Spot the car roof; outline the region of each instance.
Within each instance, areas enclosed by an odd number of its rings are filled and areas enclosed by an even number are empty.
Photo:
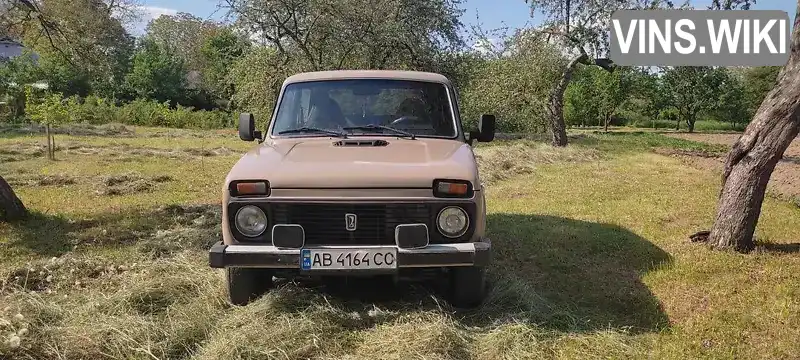
[[[334,80],[357,79],[387,79],[416,81],[433,82],[449,85],[451,84],[450,80],[446,77],[440,74],[427,72],[413,71],[389,70],[337,70],[335,71],[321,71],[300,73],[289,77],[284,81],[284,85],[293,83],[315,81]]]

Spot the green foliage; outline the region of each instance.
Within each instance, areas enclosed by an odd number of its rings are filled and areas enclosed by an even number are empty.
[[[120,106],[107,99],[91,96],[84,98],[74,96],[64,99],[60,93],[46,93],[42,96],[35,95],[32,89],[28,88],[26,111],[27,116],[32,121],[44,124],[57,125],[69,123],[86,123],[96,125],[111,123],[118,123],[141,126],[154,126],[178,128],[196,128],[207,129],[222,128],[230,125],[231,119],[230,114],[220,111],[196,111],[190,107],[178,106],[174,109],[166,102],[158,102],[150,100],[138,99]]]
[[[748,110],[748,105],[746,99],[746,90],[741,80],[737,76],[725,76],[721,84],[718,88],[719,95],[717,101],[710,114],[720,121],[731,123],[735,128],[737,124],[748,123],[752,116]]]
[[[257,47],[235,62],[230,74],[232,80],[235,85],[236,91],[233,98],[239,109],[254,113],[259,121],[271,117],[272,112],[281,84],[286,77],[297,71],[301,71],[304,66],[295,62],[283,64],[278,54],[274,49],[267,47]]]
[[[109,2],[90,0],[43,0],[39,5],[42,11],[41,16],[58,25],[58,32],[51,29],[45,34],[39,22],[32,22],[21,35],[25,45],[33,50],[41,56],[41,66],[51,90],[61,92],[65,95],[86,95],[91,92],[104,96],[115,96],[120,95],[125,74],[128,72],[130,58],[133,50],[133,37],[126,32],[120,20],[123,10],[120,1]]]
[[[632,72],[625,68],[618,68],[612,73],[595,66],[582,66],[577,69],[570,84],[565,92],[565,122],[569,125],[577,125],[584,126],[596,124],[602,126],[606,123],[610,124],[613,117],[629,97],[633,83]]]
[[[219,27],[217,23],[205,20],[188,13],[180,12],[175,15],[162,15],[150,21],[146,28],[146,36],[160,46],[181,59],[185,65],[186,69],[202,71],[206,69],[205,58],[202,51],[204,45],[215,34]]]
[[[600,90],[595,86],[595,72],[588,67],[581,67],[575,73],[570,84],[565,92],[565,103],[564,116],[566,124],[573,126],[585,126],[596,125],[597,121],[600,117],[600,112],[598,99]]]
[[[777,77],[781,69],[779,66],[765,66],[761,67],[752,67],[744,71],[742,83],[744,84],[744,100],[747,107],[748,118],[752,118],[763,100],[769,91],[773,88],[777,81]]]
[[[730,76],[724,68],[698,67],[683,66],[667,68],[663,76],[663,89],[665,93],[667,103],[677,109],[680,120],[686,123],[690,132],[694,131],[694,126],[698,116],[701,112],[713,110],[719,104],[719,88]]]
[[[41,124],[52,125],[58,125],[66,123],[71,121],[69,110],[70,107],[69,100],[63,98],[62,94],[47,92],[41,97],[35,95],[33,90],[28,86],[26,89],[26,115],[33,121]]]
[[[513,49],[505,56],[486,59],[475,66],[471,73],[469,85],[462,89],[462,120],[471,125],[484,113],[495,114],[498,118],[498,130],[506,132],[542,132],[546,129],[545,116],[545,106],[549,93],[560,75],[559,66],[563,60],[554,47],[537,39],[526,38],[521,34],[512,39]]]
[[[25,91],[25,85],[33,83],[40,80],[41,74],[40,69],[36,67],[30,54],[27,53],[8,61],[0,62],[0,103],[4,103],[0,108],[0,119],[7,121],[15,120],[24,115],[25,104],[26,100]]]
[[[236,34],[229,28],[221,28],[214,35],[208,38],[202,46],[201,50],[206,66],[203,74],[205,83],[217,98],[227,101],[231,100],[235,92],[235,83],[231,76],[231,70],[238,59],[242,58],[246,54],[250,47],[250,42],[245,38]]]
[[[251,33],[259,33],[263,41],[276,49],[282,58],[305,64],[306,70],[326,70],[350,68],[387,69],[430,69],[438,67],[434,60],[439,52],[459,49],[463,45],[459,32],[462,0],[302,0],[228,0],[228,5],[239,26]]]
[[[183,61],[167,48],[148,38],[144,38],[139,45],[139,49],[133,59],[133,69],[127,76],[126,81],[131,90],[140,98],[157,100],[161,102],[185,98],[186,80],[186,72]]]

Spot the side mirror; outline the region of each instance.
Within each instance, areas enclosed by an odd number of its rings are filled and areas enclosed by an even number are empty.
[[[239,121],[238,128],[240,139],[244,141],[252,141],[257,139],[261,141],[261,132],[255,130],[255,123],[253,114],[249,113],[241,113],[239,117]]]
[[[470,132],[469,142],[471,145],[473,140],[476,140],[480,142],[492,142],[495,136],[496,119],[494,115],[485,114],[481,116],[481,117],[478,123],[478,130]]]

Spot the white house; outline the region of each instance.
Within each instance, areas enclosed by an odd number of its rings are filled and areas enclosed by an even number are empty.
[[[8,38],[0,38],[0,62],[17,57],[23,55],[25,48],[22,44],[12,39]],[[38,54],[32,53],[31,55],[35,63],[39,58]]]

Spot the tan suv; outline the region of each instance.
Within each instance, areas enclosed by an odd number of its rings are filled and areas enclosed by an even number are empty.
[[[471,145],[473,141],[488,142],[494,139],[495,117],[483,114],[476,130],[466,133],[462,128],[455,88],[444,75],[405,71],[332,71],[297,74],[284,81],[265,137],[257,130],[251,113],[239,116],[239,135],[242,140],[260,142],[237,162],[226,178],[223,194],[222,241],[210,248],[210,267],[226,268],[230,302],[243,305],[273,287],[273,277],[355,276],[385,274],[414,279],[427,275],[448,276],[450,302],[459,308],[480,305],[485,293],[485,269],[490,260],[491,242],[485,235],[486,219],[484,194]]]

